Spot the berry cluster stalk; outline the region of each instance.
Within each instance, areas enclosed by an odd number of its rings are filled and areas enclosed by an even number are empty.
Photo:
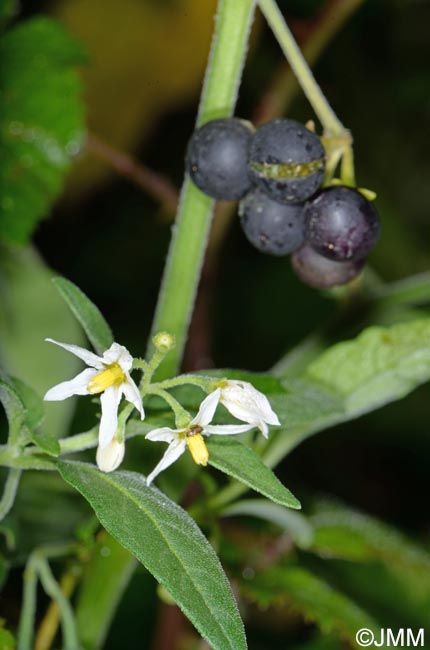
[[[201,269],[212,219],[214,201],[202,193],[186,178],[182,188],[180,201],[152,330],[153,335],[159,331],[167,331],[176,337],[176,347],[160,365],[157,371],[157,378],[162,379],[173,375],[177,372],[182,359],[188,327],[193,309]],[[219,0],[215,30],[200,103],[197,122],[198,126],[212,119],[232,116],[234,110],[246,54],[249,35],[256,0]]]
[[[291,32],[279,8],[274,0],[258,0],[258,5],[274,34],[279,44],[311,105],[323,126],[326,135],[335,136],[343,135],[346,129],[341,122],[335,113],[324,95]]]

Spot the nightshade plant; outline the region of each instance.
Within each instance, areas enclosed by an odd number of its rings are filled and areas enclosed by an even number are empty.
[[[22,606],[17,630],[0,629],[0,646],[31,650],[36,633],[39,647],[52,648],[61,622],[61,646],[66,650],[101,648],[106,639],[115,609],[137,560],[159,581],[163,599],[176,602],[212,650],[246,650],[247,644],[243,623],[229,579],[234,580],[238,597],[264,606],[287,596],[302,615],[330,636],[336,649],[343,640],[354,646],[358,628],[378,629],[377,621],[349,597],[312,573],[312,564],[300,566],[300,554],[360,561],[377,556],[385,566],[401,559],[415,584],[430,567],[430,555],[386,526],[340,506],[322,503],[311,516],[299,514],[300,502],[271,470],[305,438],[334,424],[348,421],[402,397],[430,378],[430,319],[421,318],[387,327],[368,327],[356,338],[309,355],[305,346],[286,355],[270,372],[253,374],[238,370],[220,370],[191,374],[179,374],[215,201],[186,175],[147,353],[143,358],[135,358],[116,340],[100,311],[74,283],[57,276],[52,282],[82,328],[94,351],[70,338],[66,343],[47,338],[88,365],[75,376],[72,370],[45,394],[45,401],[60,401],[76,395],[99,401],[100,419],[90,431],[62,437],[53,435],[45,425],[42,398],[24,382],[1,371],[0,396],[9,426],[7,441],[0,448],[0,465],[7,470],[0,510],[5,538],[13,547],[13,529],[8,525],[23,474],[31,470],[58,475],[81,495],[96,514],[61,544],[47,544],[30,549],[24,574]],[[14,64],[16,75],[2,80],[6,110],[0,119],[6,154],[0,179],[4,199],[0,209],[1,236],[9,244],[22,243],[59,191],[61,177],[83,140],[75,67],[82,59],[80,47],[48,18],[6,29],[0,50]],[[215,30],[196,126],[233,116],[255,7],[259,7],[284,52],[322,126],[321,142],[310,130],[305,135],[318,152],[318,166],[309,166],[309,175],[318,174],[311,195],[323,184],[325,195],[340,185],[361,203],[374,198],[368,190],[356,189],[351,134],[340,122],[315,81],[274,0],[219,0]],[[229,555],[222,546],[219,518],[250,516],[280,527],[298,553],[274,566],[263,566],[255,581],[247,581],[237,556],[253,557],[245,544]],[[325,276],[331,273],[344,283],[361,271],[362,261],[320,259],[315,249],[301,248],[294,259],[301,275],[312,285],[323,288],[336,284]],[[19,76],[24,77],[27,90],[33,83],[32,65],[46,75],[34,93],[56,88],[58,101],[40,129],[30,126],[39,118],[16,99]],[[143,450],[155,459],[153,442],[160,442],[156,465],[146,477],[141,471],[127,471],[127,439],[141,437]],[[242,198],[256,176],[261,187],[264,161],[258,160],[248,182],[241,168],[242,187],[227,198]],[[53,604],[40,624],[37,607],[38,581]],[[64,82],[71,99],[70,123],[61,122]],[[188,463],[185,478],[172,464],[188,452],[196,464]],[[269,186],[286,184],[277,163],[270,173]],[[102,574],[98,568],[100,544],[109,551]],[[242,219],[255,219],[249,199],[243,203]],[[50,564],[64,559],[62,578],[56,579]],[[15,210],[25,211],[29,219],[17,229]],[[197,497],[186,492],[195,478],[200,486]],[[229,578],[220,563],[217,551],[229,561]],[[303,243],[301,222],[294,232],[299,246]],[[10,2],[0,14],[3,24],[10,15]],[[81,453],[97,447],[96,458]],[[260,496],[243,499],[249,488]],[[22,176],[19,188],[15,182],[17,168]],[[190,149],[188,166],[195,173]],[[75,602],[71,596],[77,587],[80,594]],[[19,58],[24,43],[28,56]],[[306,193],[299,200],[315,200]],[[222,472],[229,482],[218,481]]]

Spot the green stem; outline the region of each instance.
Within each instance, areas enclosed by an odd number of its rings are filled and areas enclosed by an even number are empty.
[[[23,601],[18,629],[17,642],[17,650],[31,650],[34,633],[34,626],[36,610],[37,576],[34,557],[30,557],[24,572],[23,578],[24,582]]]
[[[41,470],[55,470],[55,465],[50,459],[39,457],[34,454],[25,452],[19,457],[15,457],[14,452],[10,447],[4,445],[0,447],[0,466],[10,467],[19,470],[26,470],[30,469]],[[40,453],[40,449],[33,448],[35,451]]]
[[[346,129],[337,116],[324,95],[294,38],[282,14],[274,0],[258,0],[258,4],[261,11],[266,19],[301,86],[310,103],[323,126],[326,135],[338,135],[344,133]]]
[[[187,410],[183,408],[181,404],[171,395],[166,391],[156,388],[154,384],[148,391],[148,394],[156,395],[164,400],[170,407],[174,413],[175,417],[176,426],[179,428],[183,428],[187,426],[191,419],[191,417]]]
[[[62,439],[59,440],[61,455],[89,449],[95,447],[98,443],[98,427],[95,427],[87,432],[86,432]]]
[[[75,619],[69,600],[65,597],[59,585],[53,575],[48,563],[44,557],[37,556],[37,568],[43,588],[47,594],[57,603],[60,613],[63,634],[64,650],[79,650],[80,647]]]
[[[21,470],[17,469],[10,469],[5,483],[4,490],[2,497],[0,501],[0,522],[4,519],[12,507],[14,503],[21,475]]]
[[[344,185],[352,187],[356,186],[355,174],[354,165],[354,157],[352,147],[347,147],[343,153],[341,165],[341,179]]]
[[[187,176],[183,184],[177,217],[164,274],[152,330],[152,334],[165,330],[176,336],[176,346],[161,364],[157,373],[159,379],[170,377],[176,373],[181,363],[189,324],[192,312],[212,218],[214,201],[199,191]],[[199,125],[211,119],[230,116],[234,111],[247,48],[249,33],[256,0],[219,0],[214,37],[212,43],[199,109],[197,124]]]
[[[190,375],[184,374],[177,377],[153,384],[153,387],[160,389],[168,389],[184,385],[191,385],[199,387],[206,392],[210,392],[216,388],[216,383],[220,380],[207,376],[202,376]]]

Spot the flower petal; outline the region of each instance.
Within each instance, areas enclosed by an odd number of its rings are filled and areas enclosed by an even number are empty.
[[[266,423],[273,425],[280,425],[279,419],[277,415],[273,410],[267,397],[259,391],[255,391],[256,393],[255,398],[258,408],[259,412]]]
[[[68,398],[74,395],[84,395],[89,394],[88,387],[89,382],[98,372],[92,368],[87,368],[71,380],[63,382],[55,386],[48,390],[44,397],[44,401],[60,401]]]
[[[255,423],[255,425],[261,432],[264,437],[267,438],[268,438],[268,436],[269,430],[267,424],[262,420],[259,421]]]
[[[110,346],[110,348],[103,353],[103,362],[108,365],[115,363],[119,364],[123,371],[127,372],[131,369],[133,362],[133,358],[127,349],[123,346],[115,342]]]
[[[260,428],[260,421],[275,425],[280,424],[277,416],[272,409],[269,401],[265,395],[253,387],[249,382],[245,382],[234,380],[229,380],[226,387],[222,388],[221,392],[220,401],[231,414],[235,417],[246,422],[253,423]],[[262,431],[268,429],[264,425]]]
[[[180,440],[176,440],[170,444],[161,460],[154,469],[149,475],[146,480],[148,487],[155,477],[162,471],[168,467],[176,461],[184,452],[186,448],[186,442],[184,438]]]
[[[204,428],[203,434],[212,435],[212,434],[219,435],[229,435],[242,433],[252,429],[257,425],[251,424],[246,425],[209,425]]]
[[[126,371],[126,381],[121,384],[121,389],[123,393],[126,400],[133,404],[140,414],[142,420],[144,419],[145,415],[141,396],[138,388],[134,381]]]
[[[113,438],[107,446],[103,448],[99,446],[96,455],[96,461],[99,468],[102,472],[110,472],[115,470],[121,463],[123,459],[125,451],[125,442],[118,442],[116,438]]]
[[[165,427],[153,430],[146,434],[145,438],[152,441],[157,441],[170,443],[178,439],[178,433],[181,431],[179,430],[172,429],[168,427]]]
[[[50,338],[47,338],[44,340],[55,344],[70,352],[76,356],[81,359],[89,366],[100,370],[104,367],[103,364],[103,359],[90,351],[89,351],[82,347],[71,344],[67,344],[56,341]]]
[[[110,443],[116,431],[118,423],[118,408],[121,397],[121,389],[114,385],[107,387],[100,397],[102,414],[101,416],[99,432],[99,446],[103,449]]]
[[[211,393],[203,400],[201,404],[198,412],[189,425],[194,425],[196,424],[202,427],[204,427],[211,422],[214,416],[217,406],[219,402],[221,393],[220,389],[217,389]]]

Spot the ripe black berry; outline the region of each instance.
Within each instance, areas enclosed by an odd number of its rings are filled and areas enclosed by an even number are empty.
[[[304,217],[303,204],[281,204],[273,200],[257,187],[241,201],[239,211],[242,228],[249,241],[261,252],[278,256],[287,255],[301,246],[304,241]]]
[[[325,167],[325,152],[319,138],[304,126],[294,120],[278,119],[265,124],[258,129],[252,141],[250,152],[250,173],[254,182],[275,200],[283,202],[300,202],[305,200],[315,193],[322,183]]]
[[[364,259],[353,261],[339,262],[331,260],[319,254],[310,245],[305,245],[293,254],[291,260],[293,269],[301,280],[312,287],[319,289],[326,289],[331,287],[348,283],[359,274],[365,263]]]
[[[236,200],[242,198],[250,188],[250,180],[247,164],[250,144],[253,133],[251,125],[246,122],[236,118],[228,118],[224,119],[218,119],[208,122],[194,132],[189,142],[186,159],[186,168],[193,181],[201,191],[218,200]]]
[[[318,195],[308,202],[305,209],[306,223],[306,237],[309,244],[322,255],[337,261],[356,260],[365,257],[374,246],[379,236],[380,224],[377,212],[373,205],[357,191],[348,187],[336,186],[321,191]]]

